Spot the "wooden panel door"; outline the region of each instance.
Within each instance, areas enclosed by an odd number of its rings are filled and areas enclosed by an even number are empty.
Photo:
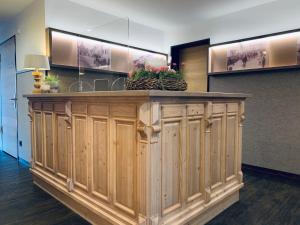
[[[125,119],[117,119],[113,121],[113,134],[115,146],[114,155],[114,165],[113,167],[115,171],[114,192],[114,203],[117,207],[133,216],[136,214],[136,193],[137,189],[136,178],[136,164],[137,160],[136,145],[136,124],[135,120]]]
[[[164,120],[162,127],[162,162],[162,173],[161,177],[162,187],[162,214],[165,215],[181,207],[181,181],[180,183],[181,175],[181,160],[182,138],[182,121],[179,119],[175,120]]]
[[[56,172],[57,176],[65,181],[67,180],[68,174],[68,165],[69,165],[68,161],[68,157],[67,130],[68,130],[67,125],[65,120],[66,116],[65,114],[61,114],[57,113],[55,117],[55,141],[56,139],[55,148],[55,164]]]
[[[74,115],[72,125],[73,123],[73,175],[74,187],[86,192],[88,191],[88,176],[89,178],[88,171],[88,149],[87,144],[88,146],[87,125],[87,117],[85,116],[78,115]]]
[[[52,172],[54,172],[54,138],[53,119],[53,113],[51,112],[44,112],[43,115],[43,133],[45,160],[45,168]]]
[[[224,158],[225,150],[226,122],[225,118],[226,106],[225,104],[214,104],[213,107],[212,123],[211,130],[211,148],[210,155],[210,170],[211,186],[212,190],[217,188],[223,184],[224,180]]]
[[[43,141],[42,143],[43,138],[42,119],[42,113],[40,112],[34,112],[33,122],[34,126],[34,148],[34,155],[35,165],[37,165],[41,167],[43,167],[43,159],[44,155],[43,150]]]
[[[109,125],[108,118],[104,117],[91,117],[89,120],[89,128],[91,131],[91,148],[92,146],[91,155],[91,185],[91,190],[93,195],[103,200],[108,201],[109,199],[109,140]]]
[[[204,125],[203,116],[199,116],[201,117],[188,118],[187,127],[187,138],[188,136],[187,145],[187,201],[189,202],[194,200],[202,196],[204,185],[204,170],[203,165],[204,143]]]
[[[208,54],[208,45],[203,45],[205,46],[201,46],[188,48],[181,50],[180,55],[180,68],[184,76],[184,79],[187,81],[188,85],[188,91],[207,91],[207,76]]]

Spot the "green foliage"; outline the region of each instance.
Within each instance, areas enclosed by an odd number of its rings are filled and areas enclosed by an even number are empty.
[[[179,80],[183,79],[183,77],[181,73],[174,70],[171,70],[166,67],[157,68],[153,67],[148,67],[145,69],[141,69],[134,71],[131,75],[129,79],[136,81],[140,79],[152,78],[161,79],[170,79],[168,78],[175,79],[179,79]]]
[[[144,69],[140,69],[140,70],[135,71],[132,76],[131,79],[135,81],[140,79],[147,78],[158,78],[158,74],[154,73],[155,72],[148,71]]]
[[[161,79],[166,79],[170,78],[175,79],[183,79],[183,77],[181,73],[179,72],[177,72],[172,70],[170,71],[163,71],[159,73],[160,80]]]
[[[58,76],[54,75],[49,75],[45,77],[44,82],[49,85],[51,86],[49,87],[57,87],[59,84],[59,80]]]
[[[53,75],[49,75],[45,77],[45,82],[59,82],[58,76]]]

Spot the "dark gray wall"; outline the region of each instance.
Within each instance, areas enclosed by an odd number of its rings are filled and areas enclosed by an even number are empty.
[[[243,149],[243,163],[296,174],[300,174],[300,69],[297,70],[273,71],[255,72],[226,75],[211,76],[209,83],[210,91],[223,92],[240,92],[253,94],[251,98],[246,101],[246,120],[244,124]]]

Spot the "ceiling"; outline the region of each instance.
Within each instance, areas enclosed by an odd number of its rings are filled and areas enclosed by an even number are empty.
[[[246,9],[255,7],[272,2],[277,1],[278,0],[83,0],[69,0],[69,1],[101,11],[122,17],[127,17],[136,22],[161,29],[172,29],[205,21],[211,19],[226,15]]]
[[[22,11],[35,0],[0,0],[0,24],[2,21],[2,23],[17,15]]]

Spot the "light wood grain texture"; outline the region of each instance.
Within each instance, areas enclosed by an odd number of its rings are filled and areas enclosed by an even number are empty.
[[[113,224],[173,225],[178,224],[201,224],[211,218],[237,200],[238,192],[243,185],[241,167],[241,150],[242,123],[244,119],[244,99],[240,97],[234,98],[232,96],[213,99],[205,97],[164,98],[146,99],[118,96],[114,97],[107,94],[107,97],[99,98],[85,96],[85,101],[80,97],[57,97],[29,98],[29,115],[32,119],[32,129],[33,155],[32,170],[36,183],[94,223],[103,224],[103,220]]]
[[[191,91],[207,91],[207,80],[208,50],[208,45],[204,46],[194,47],[183,49],[180,53],[180,69],[181,69],[184,76],[184,79],[187,81],[188,85],[188,90]]]
[[[63,179],[66,179],[68,175],[68,155],[67,134],[67,125],[65,121],[65,115],[61,114],[56,114],[55,127],[55,135],[56,133],[55,140],[55,144],[56,142],[55,148],[55,152],[56,164],[55,166],[57,175]]]
[[[163,122],[162,131],[162,182],[162,214],[164,215],[177,209],[181,206],[181,191],[180,182],[181,174],[180,176],[181,166],[180,162],[181,160],[181,145],[182,141],[181,130],[181,121],[176,120],[174,121],[167,121]]]
[[[109,145],[109,133],[108,118],[94,117],[90,119],[92,151],[91,150],[92,159],[91,157],[92,181],[92,194],[101,199],[108,201],[109,195],[108,196],[109,190],[109,151],[108,153],[109,148],[108,143]]]
[[[136,151],[136,129],[134,121],[130,121],[118,119],[114,121],[114,126],[113,128],[115,131],[114,137],[116,146],[115,151],[115,189],[114,200],[116,206],[130,214],[135,215],[136,209]]]
[[[41,112],[35,112],[34,115],[34,137],[35,155],[35,164],[42,167],[43,165],[43,139],[42,134],[43,136],[42,130],[43,126],[42,125],[42,116]]]
[[[88,137],[87,134],[87,120],[85,116],[80,116],[74,115],[73,117],[73,121],[72,123],[74,128],[73,131],[73,173],[74,183],[75,187],[77,187],[84,190],[84,191],[88,191],[88,154],[89,154],[87,146]]]
[[[44,126],[43,124],[44,129],[44,133],[43,131],[44,137],[43,136],[44,143],[45,161],[45,167],[51,171],[53,172],[54,170],[54,140],[53,117],[53,113],[50,112],[50,113],[45,112],[43,115],[44,120]]]
[[[204,145],[203,147],[204,139],[204,135],[203,137],[204,132],[203,125],[204,125],[203,116],[198,118],[192,118],[188,120],[187,131],[188,142],[187,149],[187,201],[191,201],[196,199],[200,197],[203,193],[204,186],[204,164],[203,166],[204,160]]]

